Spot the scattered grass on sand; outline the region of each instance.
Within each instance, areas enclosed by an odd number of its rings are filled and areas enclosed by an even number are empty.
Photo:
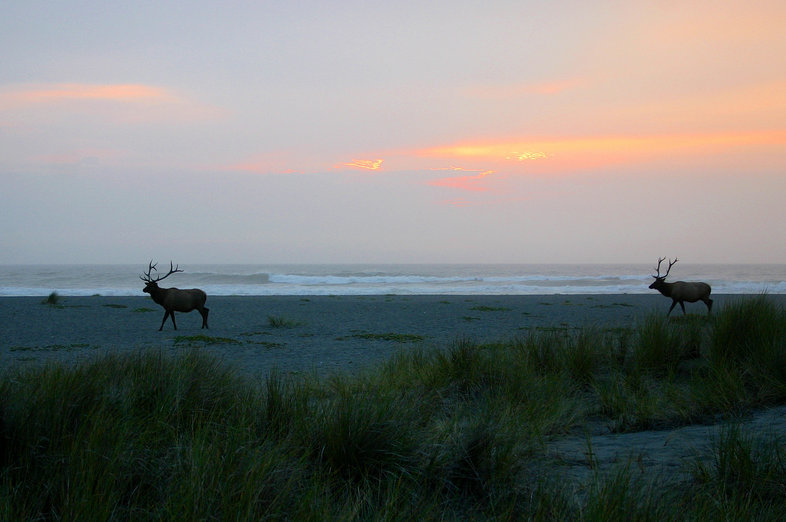
[[[268,323],[270,327],[275,328],[294,328],[306,325],[304,324],[306,323],[299,321],[280,316],[268,316]]]
[[[499,307],[483,305],[478,305],[470,308],[470,310],[476,311],[487,312],[504,312],[512,310],[506,307]]]
[[[100,355],[87,362],[20,369],[0,375],[0,520],[242,519],[377,520],[396,519],[685,520],[779,519],[786,510],[786,450],[778,434],[752,433],[731,427],[714,439],[710,455],[686,461],[682,477],[644,475],[633,461],[603,472],[591,466],[589,482],[579,484],[561,473],[546,449],[548,442],[586,430],[592,423],[605,423],[617,431],[670,428],[786,403],[786,314],[764,296],[727,305],[712,317],[675,320],[652,317],[624,332],[588,329],[566,332],[532,332],[504,343],[482,344],[463,338],[442,349],[412,349],[367,372],[326,376],[270,374],[260,381],[243,379],[199,348],[171,356],[159,351]],[[204,344],[219,338],[192,336]]]
[[[181,344],[196,345],[232,344],[243,344],[239,341],[231,338],[210,336],[202,334],[197,335],[183,336],[176,336],[173,341],[175,345]]]
[[[384,333],[378,333],[360,332],[350,335],[351,338],[367,340],[382,341],[387,341],[399,343],[415,343],[424,341],[425,337],[420,335],[412,334],[405,334],[392,332]]]

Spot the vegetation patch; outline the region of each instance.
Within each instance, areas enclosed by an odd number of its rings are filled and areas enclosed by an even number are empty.
[[[470,310],[485,312],[503,312],[510,311],[510,308],[502,307],[498,307],[483,305],[476,305],[478,306],[471,307]]]
[[[26,351],[33,352],[45,352],[70,351],[84,349],[96,349],[99,347],[84,343],[73,343],[68,345],[62,344],[52,344],[38,347],[18,346],[9,348],[9,351],[14,352],[22,352]]]
[[[232,344],[243,344],[239,341],[231,338],[209,336],[203,334],[198,335],[184,336],[176,336],[174,339],[174,345],[182,344],[197,345]]]
[[[153,312],[156,310],[146,307],[140,307],[133,310],[134,313],[146,313]]]
[[[41,304],[46,305],[53,307],[59,308],[63,308],[61,301],[61,297],[56,291],[52,291],[43,301],[42,299]]]
[[[294,328],[306,325],[303,322],[287,318],[280,316],[268,316],[268,323],[270,327],[275,328]]]
[[[424,336],[414,334],[388,333],[375,333],[361,332],[350,335],[352,336],[349,337],[358,339],[382,341],[389,341],[399,343],[413,343],[425,340]]]
[[[252,332],[245,332],[238,334],[239,336],[244,337],[248,337],[260,335],[272,335],[268,332],[259,331],[256,331]]]
[[[246,344],[260,346],[269,349],[275,348],[279,348],[285,346],[285,343],[280,343],[265,341],[254,341],[250,340],[245,342]]]
[[[119,309],[124,309],[128,307],[126,305],[109,303],[110,304],[104,304],[103,306],[105,307]]]

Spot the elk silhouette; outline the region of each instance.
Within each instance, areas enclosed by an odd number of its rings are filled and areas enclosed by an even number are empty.
[[[665,279],[669,274],[671,267],[678,261],[677,257],[673,262],[669,259],[669,265],[666,274],[660,276],[660,267],[662,262],[666,258],[658,258],[657,275],[652,275],[656,279],[648,288],[658,290],[664,296],[672,298],[672,303],[667,314],[667,318],[677,303],[681,306],[684,315],[686,314],[685,309],[684,302],[694,303],[700,300],[704,302],[708,309],[708,315],[711,311],[713,300],[710,298],[711,288],[709,284],[702,282],[687,282],[679,281],[672,283],[665,282]]]
[[[203,318],[202,328],[208,328],[208,317],[209,309],[204,306],[207,297],[205,292],[199,289],[160,288],[157,283],[172,274],[178,272],[184,272],[170,262],[170,271],[165,275],[154,278],[151,273],[157,270],[151,259],[147,273],[139,277],[147,284],[142,292],[149,293],[153,301],[165,308],[165,313],[159,331],[162,330],[167,318],[171,316],[174,329],[177,330],[174,312],[190,312],[197,309]]]

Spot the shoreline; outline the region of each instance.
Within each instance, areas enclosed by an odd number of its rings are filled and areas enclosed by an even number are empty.
[[[197,312],[176,314],[178,330],[173,329],[170,319],[159,333],[163,310],[147,296],[129,297],[96,296],[86,297],[62,296],[56,306],[42,304],[42,297],[0,297],[0,323],[5,331],[0,339],[0,365],[4,369],[50,362],[76,363],[109,352],[131,352],[142,349],[159,349],[169,354],[185,349],[202,348],[245,375],[262,378],[274,369],[287,373],[315,372],[319,374],[358,370],[384,361],[400,350],[445,348],[459,338],[482,343],[506,341],[541,330],[573,330],[588,327],[604,329],[632,328],[651,314],[667,313],[671,300],[654,294],[456,295],[289,296],[208,296],[210,330],[200,329],[202,319]],[[713,295],[715,312],[727,302],[747,298],[750,294]],[[685,304],[688,315],[706,315],[706,307],[701,303]],[[768,296],[784,307],[786,295],[775,294]],[[672,318],[683,315],[678,306],[672,313]]]

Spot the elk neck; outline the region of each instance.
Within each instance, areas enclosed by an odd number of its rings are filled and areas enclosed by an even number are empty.
[[[154,302],[160,305],[162,305],[165,297],[169,289],[161,288],[156,284],[149,284],[144,291],[149,293]]]

